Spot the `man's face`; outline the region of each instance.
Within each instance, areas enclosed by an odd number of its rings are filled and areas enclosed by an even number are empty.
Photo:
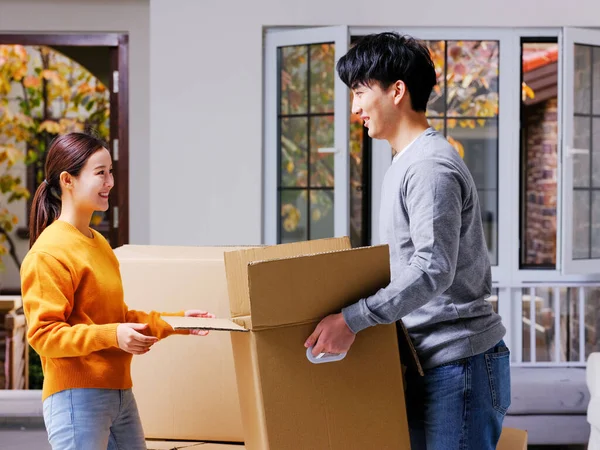
[[[368,133],[371,138],[382,139],[387,139],[393,136],[399,113],[399,109],[394,100],[396,94],[393,83],[387,90],[382,89],[378,82],[374,82],[369,85],[359,85],[353,89],[352,113],[359,115],[368,129]]]

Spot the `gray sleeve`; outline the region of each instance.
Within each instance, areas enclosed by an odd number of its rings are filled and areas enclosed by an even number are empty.
[[[425,160],[415,164],[408,169],[403,189],[403,193],[410,223],[410,235],[415,249],[408,266],[399,273],[386,288],[381,289],[374,295],[343,309],[343,316],[350,329],[355,333],[373,325],[392,323],[419,308],[448,289],[453,281],[456,269],[463,200],[462,189],[462,177],[455,169],[431,160]]]

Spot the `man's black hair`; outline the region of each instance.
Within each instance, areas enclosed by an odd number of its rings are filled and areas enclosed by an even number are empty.
[[[340,59],[337,64],[337,70],[341,79],[349,88],[354,89],[361,85],[369,86],[375,81],[384,89],[399,80],[404,82],[410,95],[412,109],[418,112],[425,112],[431,92],[436,82],[435,68],[429,50],[425,44],[409,36],[404,36],[390,32],[365,36]]]

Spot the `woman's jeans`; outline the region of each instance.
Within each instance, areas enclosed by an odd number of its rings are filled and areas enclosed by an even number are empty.
[[[50,396],[43,402],[43,413],[49,441],[53,450],[146,450],[144,435],[136,403],[131,389],[124,390],[110,389],[97,389],[79,388],[61,391]]]
[[[501,433],[503,420],[511,401],[510,378],[510,352],[502,340],[496,346],[481,354],[425,371],[425,377],[411,371],[406,373],[406,398],[412,450],[495,450]]]

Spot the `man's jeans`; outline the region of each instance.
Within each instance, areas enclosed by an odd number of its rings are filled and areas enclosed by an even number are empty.
[[[65,390],[54,394],[47,398],[43,404],[43,413],[49,441],[53,450],[146,450],[145,440],[135,400],[131,389],[126,390],[100,389],[82,389]]]
[[[406,398],[412,450],[494,450],[500,437],[504,416],[511,403],[509,350],[501,340],[496,346],[484,353],[425,371],[425,377],[411,371],[406,373]]]

